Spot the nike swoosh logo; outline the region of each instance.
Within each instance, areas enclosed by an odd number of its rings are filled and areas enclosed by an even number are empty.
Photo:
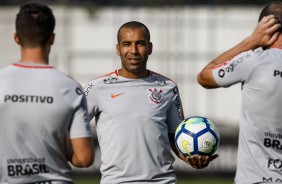
[[[119,93],[117,94],[111,94],[111,98],[115,98],[119,96],[125,94],[123,93]]]

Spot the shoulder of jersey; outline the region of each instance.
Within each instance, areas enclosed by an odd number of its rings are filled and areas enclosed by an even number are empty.
[[[42,69],[46,71],[50,72],[48,77],[52,80],[53,84],[64,85],[68,86],[71,84],[75,85],[76,86],[80,86],[81,88],[81,85],[75,80],[70,76],[64,73],[59,70],[58,70],[54,67],[50,65],[43,66],[39,65],[27,65],[20,63],[14,63],[4,68],[7,70],[16,68],[31,69],[36,70],[34,69],[40,70]]]
[[[116,83],[119,79],[118,80],[119,73],[118,75],[118,70],[116,70],[107,74],[96,78],[90,81],[88,84],[89,86],[90,84],[93,85],[98,86],[106,84],[112,84]],[[176,83],[172,80],[167,77],[155,72],[151,71],[150,72],[150,77],[153,81],[154,82],[158,85],[166,85],[171,84],[176,85]]]
[[[106,84],[111,84],[116,82],[117,81],[118,73],[117,75],[117,71],[118,70],[114,71],[99,77],[93,79],[89,82],[87,84],[85,87],[85,89],[89,88],[90,85],[91,87],[92,88],[99,88],[97,87],[102,86]]]
[[[109,84],[114,82],[117,81],[117,75],[118,77],[117,69],[116,71],[108,73],[108,74],[92,79],[90,82],[89,81],[85,87],[84,85],[84,92],[87,97],[91,92],[92,91],[95,89],[97,89],[105,85],[105,84]]]
[[[63,84],[63,83],[67,86],[69,86],[71,84],[75,86],[76,87],[82,87],[81,84],[72,77],[71,76],[64,73],[60,71],[55,68],[54,67],[52,71],[58,75],[54,76],[56,75],[53,76],[57,78],[54,79],[54,81],[58,81],[58,82]],[[64,82],[60,82],[60,80],[62,81]]]
[[[151,71],[150,70],[151,74],[151,77],[154,81],[156,84],[161,85],[167,85],[169,84],[176,85],[176,82],[175,82],[169,78],[165,76],[155,72]]]
[[[109,73],[98,77],[91,80],[90,83],[94,83],[98,85],[100,84],[104,84],[113,83],[117,81],[118,74],[116,70],[114,71]]]
[[[234,62],[237,63],[239,62],[240,63],[246,60],[252,60],[258,56],[259,54],[263,52],[264,51],[260,48],[257,48],[259,49],[245,51],[245,52],[240,53],[232,58],[229,58],[231,59],[225,61],[224,63],[216,65],[214,68],[218,68],[228,64],[234,64]]]
[[[250,58],[258,56],[266,52],[265,51],[265,50],[261,49],[263,48],[258,48],[256,49],[247,51],[242,53],[242,55],[246,57],[246,58]]]
[[[273,49],[268,49],[258,48],[256,49],[247,51],[240,54],[233,59],[233,60],[237,60],[244,61],[244,60],[255,61],[254,63],[256,63],[265,57],[269,57],[270,54],[271,56],[271,50]]]

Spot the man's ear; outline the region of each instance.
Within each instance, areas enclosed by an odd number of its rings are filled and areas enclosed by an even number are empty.
[[[14,33],[14,39],[16,43],[20,45],[20,40],[17,34],[18,33]]]
[[[119,47],[120,47],[118,42],[116,45],[116,52],[118,56],[120,56],[120,52]]]
[[[55,38],[55,33],[52,33],[52,34],[49,40],[49,44],[52,45],[54,44]]]

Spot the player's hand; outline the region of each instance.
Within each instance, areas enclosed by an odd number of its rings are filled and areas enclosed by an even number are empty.
[[[257,25],[255,29],[250,37],[251,43],[252,41],[255,45],[255,48],[262,47],[268,47],[271,45],[278,39],[279,35],[279,29],[281,29],[281,25],[278,20],[274,15],[270,15],[263,17],[259,23]]]
[[[211,156],[187,156],[185,159],[185,161],[193,167],[193,168],[198,169],[202,169],[208,166],[210,162],[218,157],[218,154],[215,154]]]

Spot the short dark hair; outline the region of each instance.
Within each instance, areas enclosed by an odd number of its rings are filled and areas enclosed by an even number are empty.
[[[47,43],[54,31],[55,25],[55,18],[52,11],[48,6],[38,3],[32,2],[34,3],[27,3],[20,6],[20,10],[17,15],[16,18],[16,32],[19,38],[20,44],[24,47],[44,47]]]
[[[131,22],[124,23],[119,29],[117,35],[117,40],[119,44],[120,42],[120,32],[122,28],[133,29],[140,28],[144,29],[145,33],[145,38],[149,43],[150,41],[150,32],[148,28],[143,23],[136,21],[129,21]]]
[[[264,7],[261,12],[259,17],[259,21],[264,17],[269,15],[273,15],[277,18],[280,23],[282,23],[282,2],[272,2],[270,3],[265,6]]]

